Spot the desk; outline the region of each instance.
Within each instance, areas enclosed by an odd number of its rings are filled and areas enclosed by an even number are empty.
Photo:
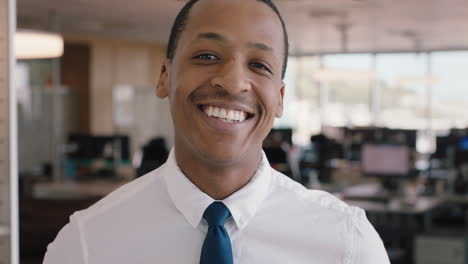
[[[448,194],[450,195],[445,195],[443,196],[444,200],[448,203],[455,204],[468,205],[468,195]]]
[[[414,249],[413,242],[414,238],[419,234],[427,232],[432,229],[433,215],[434,211],[441,207],[446,201],[440,197],[420,197],[413,203],[406,202],[405,199],[397,197],[388,197],[388,202],[367,201],[361,196],[354,200],[347,196],[348,200],[344,200],[348,205],[360,207],[365,210],[369,219],[379,233],[382,238],[386,243],[389,254],[393,250],[397,250],[403,254],[398,260],[403,260],[407,263],[413,263]]]
[[[381,188],[379,184],[374,183],[370,183],[362,184],[350,187],[343,191],[344,201],[350,205],[359,207],[370,213],[414,215],[423,215],[423,223],[425,230],[429,230],[431,228],[432,212],[440,206],[446,203],[448,197],[419,197],[412,203],[407,202],[404,198],[390,194]],[[468,195],[467,197],[467,204],[468,202]]]
[[[452,236],[446,235],[446,238],[441,239],[432,237],[426,238],[429,234],[434,234],[441,229],[433,223],[433,219],[437,211],[442,210],[447,206],[454,205],[460,205],[464,208],[468,208],[468,195],[457,195],[449,194],[437,196],[419,196],[414,203],[407,203],[404,198],[393,195],[385,192],[377,185],[373,183],[362,184],[345,189],[342,194],[345,202],[350,205],[359,207],[365,210],[368,215],[369,219],[386,243],[389,249],[403,249],[405,263],[414,263],[412,259],[416,256],[417,263],[439,263],[435,257],[429,257],[434,262],[429,262],[427,257],[423,259],[421,251],[425,254],[429,251],[439,257],[448,252],[453,254],[453,243],[461,248],[466,244],[457,240],[447,246],[434,247],[435,244],[446,245],[446,240],[450,240]],[[468,214],[465,215],[466,226],[468,226]],[[464,233],[457,231],[459,235]],[[463,263],[461,262],[449,262],[452,263]]]
[[[49,183],[36,183],[33,187],[32,194],[34,198],[39,199],[80,199],[98,197],[103,197],[115,190],[121,186],[129,182],[130,181],[109,181],[99,180],[101,181],[77,182]]]

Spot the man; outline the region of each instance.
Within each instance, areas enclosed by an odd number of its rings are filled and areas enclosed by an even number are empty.
[[[271,129],[274,118],[282,116],[284,87],[283,79],[287,60],[287,36],[281,16],[274,5],[268,0],[202,0],[188,2],[176,19],[169,41],[167,59],[162,67],[156,94],[161,98],[168,98],[175,129],[175,145],[165,165],[119,189],[88,209],[75,213],[47,250],[45,264],[80,263],[96,264],[145,263],[217,263],[315,263],[328,264],[347,263],[364,264],[389,263],[383,244],[361,209],[348,206],[328,193],[306,189],[271,168],[261,149],[263,140]]]

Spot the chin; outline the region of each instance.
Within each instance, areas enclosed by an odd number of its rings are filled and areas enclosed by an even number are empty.
[[[221,165],[226,164],[235,163],[241,160],[245,155],[244,151],[241,149],[233,149],[228,147],[212,148],[212,146],[209,146],[211,147],[199,149],[200,154],[204,158],[209,162],[210,162]]]
[[[209,150],[211,151],[207,151],[202,154],[208,161],[214,162],[221,165],[222,164],[227,164],[235,162],[241,159],[242,154],[241,156],[240,152],[234,152],[218,150],[212,151],[214,150]]]

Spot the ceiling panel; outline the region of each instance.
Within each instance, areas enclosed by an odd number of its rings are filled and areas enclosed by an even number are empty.
[[[468,1],[464,0],[341,0],[277,0],[276,2],[282,12],[287,25],[291,41],[291,53],[296,55],[305,54],[347,52],[412,51],[468,49]],[[170,27],[175,16],[185,1],[170,0],[35,0],[17,0],[18,27],[51,29],[50,14],[55,14],[58,27],[64,33],[81,33],[147,41],[157,43],[165,43],[168,38]]]

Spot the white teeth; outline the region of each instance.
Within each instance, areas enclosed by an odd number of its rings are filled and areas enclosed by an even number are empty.
[[[213,116],[213,114],[214,110],[212,106],[208,106],[205,111],[208,116]]]
[[[219,116],[217,117],[222,118],[226,119],[227,117],[227,111],[225,109],[221,109],[219,112]]]
[[[247,113],[243,112],[238,112],[238,119],[236,119],[240,122],[244,121],[246,119],[247,115]]]
[[[233,111],[231,109],[229,112],[228,110],[227,119],[232,120],[238,120],[234,118],[236,117],[235,116]]]
[[[232,123],[236,121],[241,122],[245,120],[247,115],[245,112],[241,111],[226,109],[221,108],[212,106],[209,106],[205,107],[204,112],[209,116],[217,117],[226,122]]]
[[[216,107],[213,107],[212,117],[213,116],[217,117],[220,116],[220,109]]]

